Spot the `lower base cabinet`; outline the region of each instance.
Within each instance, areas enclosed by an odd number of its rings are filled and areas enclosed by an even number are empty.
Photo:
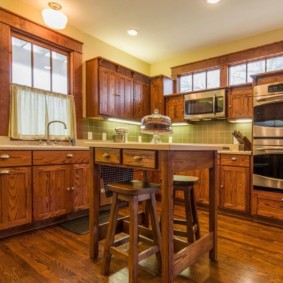
[[[7,168],[0,168],[0,230],[22,225],[24,224],[31,223],[32,219],[31,189],[31,167],[9,167]]]
[[[255,191],[254,189],[253,195],[252,210],[252,214],[257,216],[261,216],[270,218],[283,221],[283,195],[282,193],[278,193],[259,191]]]
[[[68,165],[37,166],[33,166],[33,220],[37,221],[73,212],[79,210],[88,208],[89,204],[89,164],[72,164]]]

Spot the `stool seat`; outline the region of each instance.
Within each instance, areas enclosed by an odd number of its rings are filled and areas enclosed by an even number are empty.
[[[174,175],[173,178],[173,183],[174,187],[177,186],[190,186],[195,184],[199,179],[198,177],[192,176],[178,175]]]
[[[108,188],[113,192],[130,195],[139,195],[158,192],[157,191],[160,189],[160,185],[155,183],[145,182],[134,180],[129,181],[117,182],[108,184]]]
[[[120,258],[128,261],[129,277],[129,282],[132,283],[136,282],[137,278],[137,272],[138,262],[156,253],[159,271],[161,271],[161,235],[158,223],[155,194],[160,188],[160,184],[132,180],[130,181],[117,182],[108,184],[108,189],[113,192],[111,209],[108,228],[104,246],[104,251],[101,269],[101,273],[105,275],[109,274],[111,258],[114,255]],[[129,234],[120,239],[115,239],[116,228],[119,208],[122,201],[127,201],[129,204],[129,216],[128,227],[125,232]],[[141,228],[138,222],[138,203],[145,200],[146,208],[150,216],[152,231],[150,231],[146,226]],[[139,251],[139,238],[143,242],[151,244],[151,246],[143,251]],[[119,249],[120,246],[126,243],[128,243],[128,251]],[[140,230],[146,232],[146,235],[152,234],[152,238],[145,237],[144,235],[139,235]]]

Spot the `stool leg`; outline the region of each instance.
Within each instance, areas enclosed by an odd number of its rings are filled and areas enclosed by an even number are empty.
[[[130,215],[129,220],[129,233],[130,237],[129,244],[128,261],[129,275],[129,283],[135,283],[137,280],[138,257],[138,198],[139,197],[135,196],[134,197],[130,199],[129,204]]]
[[[193,224],[195,228],[195,236],[196,240],[200,239],[201,237],[200,231],[200,227],[199,223],[198,214],[197,210],[195,196],[193,188],[192,190],[190,190],[192,204],[191,202],[192,210],[192,212]]]
[[[105,240],[103,257],[101,271],[102,274],[105,275],[109,274],[111,258],[112,255],[109,251],[110,246],[113,244],[114,240],[117,222],[119,206],[120,201],[119,201],[117,197],[117,193],[114,192],[112,198],[112,202],[110,214],[109,218],[109,222],[108,226],[107,235]]]
[[[149,200],[147,200],[149,215],[150,213],[151,222],[152,226],[153,238],[154,245],[158,246],[159,250],[156,254],[158,265],[158,270],[160,274],[162,265],[161,260],[161,235],[160,228],[158,222],[158,218],[157,214],[156,205],[155,193],[151,193],[151,196]]]
[[[187,240],[189,243],[193,243],[194,241],[193,221],[192,216],[192,208],[191,204],[192,204],[191,200],[191,196],[190,193],[191,189],[189,190],[185,190],[184,193],[185,208],[186,220],[187,236]]]

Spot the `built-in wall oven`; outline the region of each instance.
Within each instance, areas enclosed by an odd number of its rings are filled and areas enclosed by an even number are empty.
[[[283,83],[277,83],[275,84],[269,84],[256,86],[254,89],[254,110],[253,133],[253,183],[254,189],[262,190],[266,190],[283,193]]]

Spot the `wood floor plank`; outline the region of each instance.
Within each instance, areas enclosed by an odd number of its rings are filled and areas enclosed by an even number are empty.
[[[68,231],[56,225],[54,226],[19,235],[0,240],[0,283],[35,283],[40,282],[63,283],[67,282],[74,283],[84,282],[89,283],[123,283],[128,282],[128,273],[127,264],[114,257],[111,262],[110,275],[105,277],[100,274],[101,262],[101,256],[94,260],[89,257],[89,234],[83,235],[78,235]],[[196,263],[176,277],[174,282],[183,283],[283,283],[283,228],[273,227],[243,219],[220,214],[218,218],[218,248],[219,254],[217,263],[209,261],[208,256],[201,257]],[[138,274],[138,282],[161,283],[161,278],[158,272],[156,258],[153,256],[139,263]],[[199,210],[201,233],[205,234],[208,230],[208,213],[204,210]],[[175,211],[178,217],[184,217],[182,206],[176,206]],[[100,256],[102,253],[104,240],[99,245]],[[122,213],[127,214],[127,208],[123,208]]]

